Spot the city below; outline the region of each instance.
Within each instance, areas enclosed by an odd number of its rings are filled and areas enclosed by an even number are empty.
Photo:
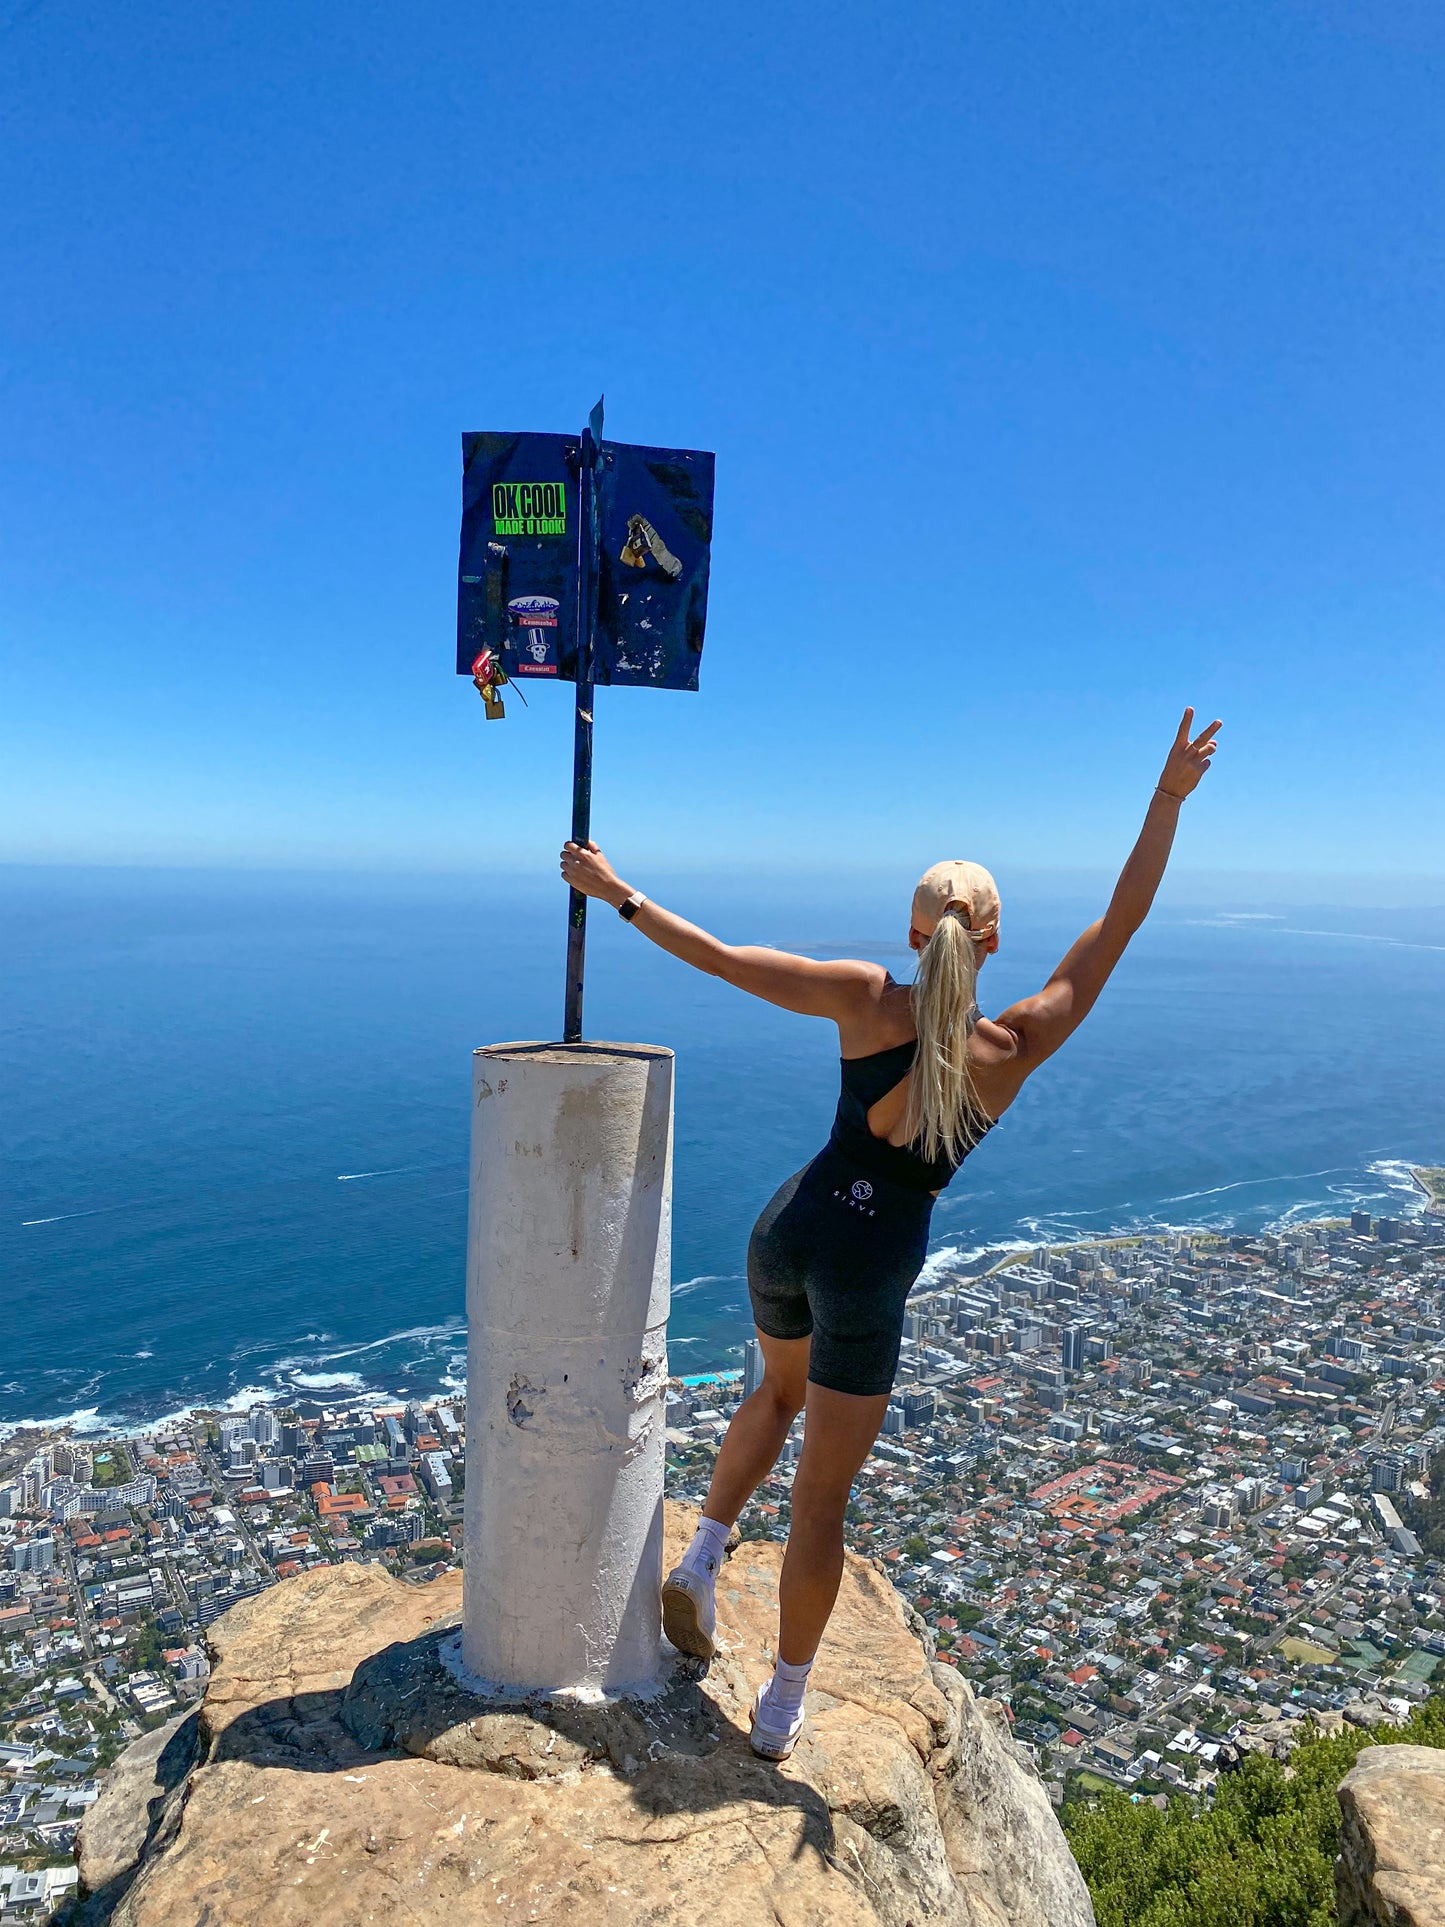
[[[1445,1172],[1417,1170],[1425,1210],[1407,1220],[1354,1216],[1248,1235],[1186,1232],[1072,1243],[931,1275],[910,1301],[898,1385],[850,1506],[851,1548],[877,1561],[911,1605],[934,1655],[1003,1703],[1056,1801],[1111,1784],[1142,1797],[1208,1789],[1253,1746],[1279,1747],[1299,1719],[1384,1723],[1427,1696],[1445,1641]],[[460,1559],[465,1461],[464,1401],[386,1402],[348,1392],[348,1400],[201,1412],[111,1440],[23,1428],[0,1447],[0,1917],[44,1918],[74,1890],[73,1838],[118,1752],[201,1697],[209,1670],[203,1629],[236,1601],[317,1564],[373,1560],[420,1586]],[[669,1495],[700,1505],[719,1438],[761,1366],[751,1341],[741,1371],[671,1381],[667,1407]],[[802,1421],[740,1524],[745,1537],[784,1538]]]

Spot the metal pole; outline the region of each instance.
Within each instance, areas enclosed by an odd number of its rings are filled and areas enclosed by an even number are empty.
[[[604,408],[600,399],[592,411],[581,441],[579,540],[579,642],[576,693],[571,841],[585,846],[590,837],[594,688],[592,680],[598,592],[597,571],[598,544],[596,494],[596,475]],[[587,898],[575,889],[570,891],[563,1038],[564,1043],[580,1043],[582,1034]]]
[[[590,838],[590,818],[593,732],[592,683],[578,680],[576,691],[571,839],[584,846]],[[574,888],[569,893],[569,914],[563,1042],[574,1043],[581,1041],[584,981],[587,898]]]

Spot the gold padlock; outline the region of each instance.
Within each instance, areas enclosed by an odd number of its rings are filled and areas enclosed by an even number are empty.
[[[505,706],[503,701],[499,698],[490,697],[483,691],[485,714],[486,720],[494,720],[503,719],[505,715]]]

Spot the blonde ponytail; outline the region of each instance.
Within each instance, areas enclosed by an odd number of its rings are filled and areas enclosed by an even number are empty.
[[[980,1103],[968,1060],[968,1040],[976,1020],[976,986],[979,961],[975,937],[959,912],[950,909],[943,914],[920,954],[911,998],[918,1043],[909,1081],[904,1123],[909,1143],[916,1144],[926,1160],[960,1160],[991,1122]]]

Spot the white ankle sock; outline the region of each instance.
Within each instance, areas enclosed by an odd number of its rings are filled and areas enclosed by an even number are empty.
[[[706,1579],[710,1584],[714,1584],[723,1559],[731,1527],[702,1516],[694,1537],[680,1563],[682,1568]]]
[[[765,1691],[764,1696],[768,1712],[789,1722],[801,1708],[812,1663],[793,1665],[779,1659],[776,1663],[773,1677]]]

